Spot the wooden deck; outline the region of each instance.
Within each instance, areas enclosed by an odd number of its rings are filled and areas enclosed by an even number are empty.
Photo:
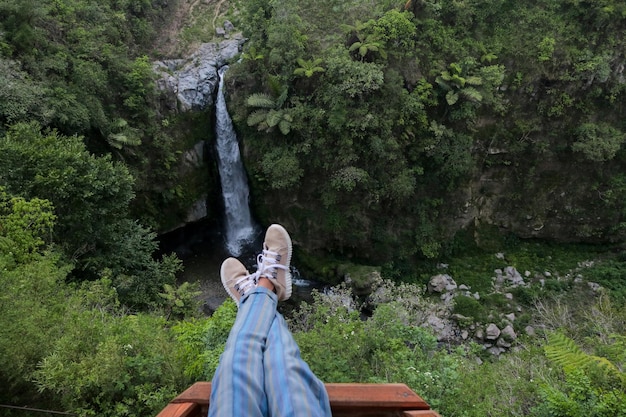
[[[326,387],[329,395],[332,413],[333,417],[442,417],[432,410],[426,402],[404,384],[350,384],[328,383]],[[207,417],[211,386],[211,382],[197,382],[174,399],[159,413],[157,417]]]

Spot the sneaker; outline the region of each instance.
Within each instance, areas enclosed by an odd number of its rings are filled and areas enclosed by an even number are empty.
[[[292,283],[291,274],[289,269],[292,253],[292,243],[288,232],[281,226],[277,224],[272,224],[266,231],[265,239],[262,252],[257,259],[259,267],[258,273],[260,277],[265,277],[269,279],[274,286],[279,301],[283,301],[289,299],[292,293]]]
[[[253,274],[249,274],[244,265],[238,260],[232,257],[227,259],[222,263],[220,271],[221,279],[223,285],[225,289],[234,301],[239,305],[239,302],[242,297],[257,286],[258,282],[258,273]]]

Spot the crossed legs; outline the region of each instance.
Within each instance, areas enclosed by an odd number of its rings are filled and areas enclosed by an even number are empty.
[[[282,316],[276,310],[278,299],[284,300],[291,295],[291,279],[288,268],[291,255],[291,242],[287,233],[281,226],[273,225],[267,230],[263,253],[258,257],[258,271],[251,275],[239,261],[229,258],[223,263],[221,273],[224,286],[233,299],[239,303],[239,311],[213,379],[209,410],[209,417],[289,417],[293,416],[314,417],[331,417],[329,401],[325,387],[301,358],[299,349]]]

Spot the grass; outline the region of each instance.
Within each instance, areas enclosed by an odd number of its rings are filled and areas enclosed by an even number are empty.
[[[518,241],[507,245],[501,252],[489,252],[473,249],[467,253],[441,259],[439,263],[448,265],[446,269],[437,268],[433,265],[427,265],[426,270],[421,273],[422,277],[444,272],[452,276],[458,285],[464,284],[473,290],[482,293],[491,291],[492,285],[492,278],[496,275],[494,271],[498,269],[504,270],[507,266],[514,266],[526,281],[537,281],[540,277],[545,278],[546,282],[550,281],[578,269],[581,262],[600,259],[610,256],[610,247],[575,244],[560,244],[537,241]]]

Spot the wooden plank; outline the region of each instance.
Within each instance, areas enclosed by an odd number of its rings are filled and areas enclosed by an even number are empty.
[[[349,408],[352,409],[358,408],[367,409],[421,410],[428,410],[430,407],[425,401],[411,390],[404,384],[353,384],[327,383],[326,386],[329,396],[332,410]]]
[[[194,417],[199,415],[200,407],[197,403],[188,402],[186,403],[169,403],[156,417]]]
[[[193,402],[202,405],[208,405],[211,391],[211,382],[196,382],[173,400],[172,399],[172,403],[176,403]]]
[[[392,416],[415,417],[440,417],[436,412],[432,411],[427,403],[404,384],[370,384],[348,383],[325,383],[334,417],[365,416],[375,416],[379,417]],[[198,406],[193,414],[170,414],[160,415],[157,417],[191,417],[204,415],[208,409],[211,390],[211,382],[197,382],[171,401],[170,405],[177,404],[187,404],[192,403]],[[418,413],[421,409],[427,413],[419,414],[403,414],[403,410],[409,413]]]
[[[432,410],[411,410],[410,411],[406,411],[405,410],[401,417],[441,417],[438,413]]]

